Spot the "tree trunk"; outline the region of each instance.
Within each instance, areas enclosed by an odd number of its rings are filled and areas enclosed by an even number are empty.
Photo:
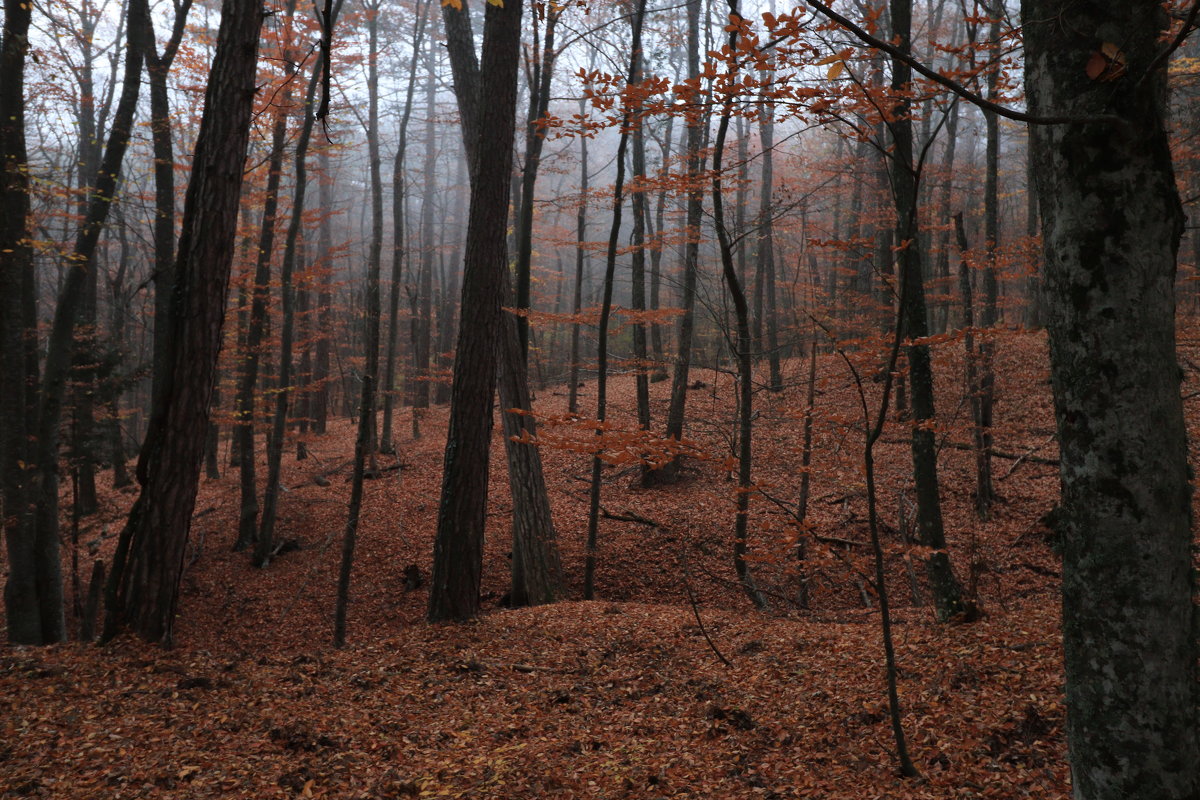
[[[995,396],[994,356],[995,342],[993,330],[998,322],[998,266],[1000,226],[999,211],[999,166],[1000,132],[998,114],[984,110],[987,136],[984,199],[986,261],[983,276],[983,300],[980,318],[981,336],[979,345],[978,418],[978,434],[982,440],[982,449],[977,461],[977,487],[976,507],[981,519],[988,519],[996,498],[992,478],[991,462],[993,411]],[[992,18],[989,30],[989,44],[992,49],[992,62],[988,78],[988,98],[997,102],[1000,69],[1000,19],[1004,9],[996,8],[987,12]]]
[[[399,139],[393,163],[392,181],[393,191],[393,237],[391,281],[388,312],[388,333],[382,390],[383,408],[383,419],[380,438],[380,451],[391,454],[395,449],[392,435],[394,406],[399,318],[399,300],[403,277],[403,269],[406,241],[405,217],[407,196],[404,171],[407,153],[408,127],[411,117],[417,74],[417,65],[426,27],[427,4],[421,1],[416,10],[416,28],[414,33],[413,50],[409,65],[409,79],[399,129]]]
[[[774,104],[766,97],[767,91],[764,87],[764,98],[760,106],[759,129],[762,151],[759,221],[759,241],[757,251],[757,271],[762,278],[765,309],[766,346],[770,375],[770,387],[772,391],[781,391],[783,387],[779,338],[774,233],[773,183],[774,173]]]
[[[520,185],[520,201],[518,207],[516,261],[516,308],[527,311],[531,306],[531,266],[535,192],[544,138],[538,122],[547,114],[555,59],[554,42],[556,26],[563,7],[551,3],[546,9],[544,39],[542,51],[530,70],[529,102],[526,129],[524,160]],[[529,341],[528,318],[520,315],[517,320],[522,356],[527,366]],[[536,55],[536,17],[534,49]]]
[[[30,235],[29,174],[25,130],[24,74],[33,5],[26,0],[4,0],[3,36],[0,45],[0,369],[6,380],[0,381],[0,478],[3,490],[3,529],[7,547],[8,575],[5,587],[7,638],[13,644],[39,644],[62,640],[53,600],[53,584],[46,586],[40,584],[33,511],[36,501],[30,466],[33,461],[31,439],[35,422],[32,412],[37,380],[36,341],[36,317],[29,313],[34,307],[34,269]],[[52,601],[43,609],[42,597]]]
[[[469,619],[478,613],[487,494],[488,462],[493,421],[492,404],[496,379],[496,340],[501,331],[504,276],[507,265],[506,233],[516,107],[516,88],[520,51],[522,1],[510,0],[502,6],[486,5],[482,65],[472,74],[461,62],[473,63],[475,58],[470,38],[456,39],[456,33],[467,20],[467,10],[443,6],[455,84],[472,173],[461,313],[471,323],[460,325],[452,385],[450,418],[440,499],[428,612],[430,621]],[[490,157],[480,155],[486,147]]]
[[[1189,470],[1176,350],[1174,280],[1183,220],[1165,125],[1167,77],[1163,37],[1169,21],[1158,2],[1109,0],[1067,6],[1046,0],[1024,0],[1027,93],[1030,113],[1090,119],[1033,129],[1038,195],[1043,217],[1046,298],[1050,336],[1051,376],[1061,457],[1063,565],[1063,629],[1069,748],[1074,796],[1080,800],[1183,800],[1200,796],[1200,746],[1197,739],[1197,615],[1194,600]],[[1094,80],[1083,67],[1098,58],[1103,69]],[[1108,60],[1109,42],[1119,45],[1120,59]]]
[[[197,490],[210,397],[215,381],[255,87],[256,55],[263,13],[262,5],[252,0],[228,0],[224,3],[187,196],[175,270],[170,337],[171,375],[156,405],[137,468],[142,490],[119,540],[107,589],[105,640],[127,627],[149,641],[171,641],[184,554]]]
[[[946,551],[937,472],[937,452],[934,434],[928,425],[935,417],[932,369],[929,346],[919,341],[928,335],[924,288],[917,242],[917,189],[912,147],[911,101],[907,99],[912,69],[900,59],[892,58],[892,80],[894,120],[889,123],[893,144],[892,185],[897,217],[898,265],[901,274],[900,313],[903,318],[903,336],[911,342],[906,349],[909,362],[913,421],[912,448],[914,480],[916,488],[918,532],[922,546],[932,549],[927,563],[938,619],[945,621],[963,611],[960,588]],[[899,49],[910,52],[911,0],[891,0],[893,34],[899,41]]]
[[[256,262],[251,293],[251,304],[242,354],[237,394],[235,398],[235,432],[238,442],[240,497],[239,528],[233,550],[241,551],[251,546],[257,534],[259,505],[257,495],[256,454],[256,391],[258,382],[260,355],[268,321],[271,264],[277,225],[278,203],[289,113],[291,104],[292,67],[285,56],[284,61],[288,67],[283,77],[284,83],[279,104],[276,108],[268,164],[268,175],[258,240]]]
[[[322,146],[318,156],[318,168],[320,175],[318,183],[318,197],[321,207],[326,213],[322,214],[318,229],[318,243],[320,268],[318,279],[318,328],[314,359],[314,372],[313,379],[315,387],[312,399],[313,431],[318,434],[323,434],[327,431],[330,391],[330,362],[333,319],[333,253],[331,215],[329,211],[333,206],[332,178],[328,146]]]
[[[70,268],[61,290],[48,343],[39,409],[34,462],[38,471],[36,538],[37,569],[43,607],[42,621],[45,641],[56,641],[66,637],[62,604],[62,582],[58,554],[58,486],[59,426],[74,347],[74,330],[81,308],[85,304],[89,275],[95,268],[94,259],[100,236],[116,193],[121,168],[131,135],[140,85],[143,56],[147,46],[145,17],[148,13],[145,0],[131,0],[128,7],[127,40],[121,93],[96,182],[89,199],[87,214],[77,234]]]
[[[607,247],[601,306],[597,335],[597,428],[595,432],[595,450],[592,456],[584,583],[584,599],[594,599],[600,509],[602,460],[604,425],[607,414],[608,340],[616,259],[622,217],[625,170],[625,160],[630,130],[634,123],[635,107],[624,107],[616,158],[616,178],[613,191],[612,219]],[[645,9],[645,0],[637,0],[632,21],[632,37],[625,95],[636,96],[641,71],[641,54],[642,31]]]
[[[578,413],[578,388],[579,384],[581,324],[579,318],[582,308],[582,287],[587,259],[587,210],[589,185],[588,164],[588,137],[582,134],[579,138],[580,144],[580,193],[576,219],[576,257],[572,307],[573,318],[570,343],[568,382],[568,411],[572,414]],[[582,97],[579,101],[579,112],[581,119],[585,118],[587,101]]]
[[[307,184],[306,158],[316,115],[314,103],[315,92],[323,67],[323,55],[318,58],[306,92],[305,117],[296,146],[295,157],[295,182],[293,204],[285,241],[280,274],[282,305],[282,319],[275,408],[271,431],[267,440],[267,480],[264,492],[261,519],[255,542],[253,561],[257,567],[268,566],[273,549],[274,529],[277,517],[282,456],[290,400],[294,327],[295,286],[293,278],[303,217]],[[341,0],[335,6],[340,9]]]
[[[738,394],[737,416],[738,486],[736,498],[734,564],[739,581],[751,602],[759,609],[766,609],[766,598],[757,588],[746,558],[751,495],[754,491],[752,479],[753,387],[754,345],[749,308],[735,262],[729,234],[725,225],[722,175],[724,148],[732,111],[731,102],[725,101],[713,150],[713,171],[712,188],[714,225],[717,235],[724,280],[734,304],[737,336],[737,350],[736,354]],[[736,28],[729,33],[729,50],[736,53],[738,34]],[[731,17],[740,17],[736,0],[727,0]],[[736,71],[731,71],[727,77],[731,82],[736,79]]]
[[[695,308],[703,203],[703,192],[699,177],[703,167],[704,132],[707,128],[707,114],[703,107],[703,100],[696,87],[694,96],[683,98],[687,103],[687,134],[686,179],[689,184],[686,208],[686,237],[683,264],[682,310],[678,332],[677,355],[672,376],[672,386],[665,433],[666,438],[682,440],[695,320]],[[700,72],[699,47],[701,0],[687,0],[688,27],[687,48],[688,80],[698,83]],[[680,461],[678,457],[646,476],[648,481],[670,483],[679,480]]]
[[[383,215],[381,161],[379,142],[378,35],[381,0],[374,0],[366,6],[368,37],[368,116],[367,129],[372,217],[367,263],[365,361],[360,404],[359,426],[355,444],[351,492],[346,527],[344,533],[335,610],[333,641],[334,647],[342,647],[345,642],[350,583],[364,488],[365,471],[372,444],[380,334],[380,280],[383,232]]]
[[[421,255],[417,282],[416,295],[413,299],[413,348],[412,403],[413,407],[412,428],[413,438],[420,438],[419,421],[423,412],[429,408],[431,395],[430,390],[432,355],[432,324],[433,262],[435,246],[434,227],[434,205],[436,194],[436,130],[434,122],[436,111],[436,83],[434,49],[439,45],[433,42],[427,61],[426,107],[421,222]]]

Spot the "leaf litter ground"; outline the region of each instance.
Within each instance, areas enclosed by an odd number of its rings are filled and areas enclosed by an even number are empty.
[[[956,446],[970,441],[961,389],[961,345],[937,347],[940,461],[949,548],[962,581],[977,594],[985,616],[971,624],[938,625],[927,607],[919,550],[907,542],[912,514],[905,421],[892,422],[877,455],[905,725],[921,778],[903,781],[896,773],[884,694],[882,649],[868,565],[860,417],[846,367],[834,356],[821,356],[806,562],[810,609],[797,608],[796,528],[785,511],[796,500],[806,364],[788,363],[795,386],[757,396],[755,496],[751,539],[754,575],[773,603],[768,613],[753,612],[735,581],[730,554],[735,492],[728,470],[733,391],[727,374],[695,369],[688,435],[698,454],[683,484],[649,490],[637,488],[637,465],[620,453],[645,447],[620,431],[634,428],[632,378],[617,377],[604,492],[597,602],[580,602],[588,456],[569,445],[590,438],[588,423],[568,421],[563,386],[542,391],[543,456],[573,600],[544,608],[506,609],[509,495],[499,441],[494,449],[482,619],[463,625],[425,624],[426,588],[406,589],[406,566],[428,575],[445,429],[445,408],[426,415],[420,440],[404,439],[367,487],[350,614],[350,646],[338,652],[328,645],[354,428],[345,420],[309,442],[312,459],[286,460],[279,532],[298,546],[261,571],[229,549],[236,531],[236,471],[202,485],[183,584],[176,647],[166,651],[126,639],[104,646],[0,649],[0,797],[95,798],[713,797],[728,798],[1068,798],[1057,590],[1059,565],[1041,519],[1056,502],[1057,480],[1044,336],[1019,332],[999,341],[996,447],[1010,456],[994,460],[1001,502],[991,522],[979,523],[972,512],[973,454]],[[131,497],[111,490],[80,534],[79,563],[109,555]],[[655,420],[665,416],[667,384],[653,386]],[[581,389],[582,411],[593,412],[594,383]],[[708,637],[733,665],[725,668],[709,646]],[[688,588],[696,595],[702,627],[688,601]]]

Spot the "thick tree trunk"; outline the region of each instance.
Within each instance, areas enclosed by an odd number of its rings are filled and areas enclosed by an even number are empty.
[[[175,268],[176,280],[170,336],[171,374],[151,421],[138,466],[142,491],[122,532],[107,589],[105,640],[127,627],[150,641],[170,641],[175,618],[179,582],[199,479],[204,438],[221,339],[255,86],[256,56],[263,11],[257,0],[227,0],[224,5],[187,196]]]
[[[31,436],[35,420],[30,412],[36,390],[36,355],[30,371],[29,351],[36,346],[36,319],[28,313],[34,302],[33,255],[28,231],[30,223],[29,176],[25,130],[24,73],[33,5],[25,0],[5,0],[2,40],[0,44],[0,370],[5,377],[0,383],[0,485],[3,491],[3,527],[8,559],[8,575],[4,590],[8,641],[17,644],[39,644],[62,639],[54,624],[54,608],[46,608],[50,615],[44,626],[41,598],[51,587],[40,587],[35,545],[33,477]]]
[[[498,346],[499,372],[498,376],[501,413],[509,471],[509,482],[513,505],[513,548],[512,552],[510,606],[533,605],[555,602],[564,596],[565,590],[557,541],[540,457],[533,440],[537,434],[534,416],[513,412],[509,409],[530,409],[530,403],[524,355],[521,350],[515,316],[505,313],[503,320],[504,329]],[[505,295],[510,295],[505,274]]]
[[[455,87],[472,165],[472,185],[465,258],[461,314],[472,323],[460,326],[452,386],[450,419],[441,490],[428,611],[430,621],[469,619],[478,613],[487,494],[488,462],[493,421],[492,408],[496,378],[496,340],[501,331],[503,287],[507,260],[506,233],[516,107],[516,88],[520,49],[522,0],[508,0],[503,7],[486,5],[482,65],[472,76],[455,67]],[[466,18],[466,10],[442,7],[452,51],[454,40],[451,18]],[[458,45],[470,47],[469,61],[475,61],[469,38]],[[478,102],[480,88],[485,92],[487,103]],[[480,156],[485,147],[490,157]]]
[[[1079,800],[1189,800],[1200,795],[1200,745],[1197,738],[1197,635],[1190,508],[1192,499],[1176,350],[1174,281],[1183,221],[1165,125],[1167,76],[1162,33],[1169,23],[1159,2],[1108,0],[1066,5],[1046,0],[1024,0],[1027,93],[1032,114],[1092,118],[1088,121],[1034,128],[1033,141],[1042,215],[1052,383],[1061,456],[1063,564],[1063,629],[1068,717],[1067,732],[1075,797]],[[1103,71],[1091,79],[1084,67],[1098,59]],[[1119,46],[1119,58],[1107,61],[1112,46]]]

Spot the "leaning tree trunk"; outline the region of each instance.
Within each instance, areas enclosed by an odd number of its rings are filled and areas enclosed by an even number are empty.
[[[294,274],[305,203],[307,184],[306,160],[317,111],[314,105],[315,91],[322,73],[326,56],[322,54],[315,65],[306,94],[304,120],[296,146],[294,199],[285,241],[280,275],[282,306],[282,319],[275,407],[271,430],[267,442],[267,480],[264,492],[260,524],[255,541],[253,560],[256,566],[263,567],[268,565],[273,552],[274,529],[277,517],[280,489],[282,457],[290,399],[291,365],[294,340],[295,297]]]
[[[242,354],[235,405],[236,436],[241,497],[238,533],[233,549],[240,551],[250,547],[256,538],[259,507],[258,499],[255,438],[256,428],[255,392],[258,384],[260,353],[267,326],[271,268],[277,224],[278,201],[291,100],[291,85],[294,71],[289,64],[279,106],[275,110],[275,117],[268,160],[268,175],[257,247],[256,264],[251,291],[251,304]]]
[[[524,441],[534,435],[527,384],[516,326],[506,319],[497,319],[493,339],[493,356],[501,361],[499,372],[501,406],[505,410],[506,452],[513,497],[513,586],[510,598],[527,603],[551,602],[562,594],[557,547],[538,450]],[[495,186],[479,187],[484,169],[497,180],[483,154],[485,146],[499,145],[490,134],[509,111],[489,108],[481,117],[482,97],[494,97],[474,59],[467,12],[443,7],[465,147],[469,162],[472,190],[461,312],[463,319],[476,319],[472,311],[491,314],[490,304],[508,295],[506,269],[493,278],[490,271],[498,268],[492,259],[507,262],[505,239],[490,228],[496,222],[475,205],[499,189]],[[448,486],[455,439],[448,439],[438,540],[435,544],[435,578],[439,554],[443,561],[445,592],[436,610],[431,592],[430,618],[464,618],[477,612],[478,599],[467,601],[465,588],[473,583],[478,594],[479,567],[475,554],[482,541],[482,523],[486,508],[487,440],[478,442],[482,458],[453,459],[456,483],[480,492],[470,498],[478,503],[480,529],[460,528],[463,535],[456,541],[448,531],[443,539],[443,521],[448,527],[459,511],[443,514],[455,496]],[[492,370],[491,384],[495,385],[496,363],[483,364],[483,353],[472,354],[464,374],[459,371],[464,341],[477,348],[476,331],[461,325],[451,393],[451,433],[455,418],[455,398],[461,387],[474,403],[479,368]],[[461,421],[472,435],[463,438],[470,443],[483,434],[474,426],[491,425],[490,410],[486,420],[467,420],[465,410]],[[498,51],[513,45],[505,37],[490,56],[507,67],[508,55]],[[475,257],[484,263],[472,273],[472,224],[479,236]],[[474,297],[468,310],[468,298],[474,291],[487,292],[496,279],[501,295]],[[512,36],[508,21],[493,24],[501,37]],[[453,550],[468,554],[455,568],[451,566]],[[501,97],[506,99],[509,89],[505,83]],[[493,12],[489,6],[486,19],[491,21]],[[490,80],[506,81],[505,74]],[[470,280],[481,281],[479,286],[470,285]],[[488,57],[485,30],[485,62]]]
[[[73,352],[76,321],[85,302],[89,275],[95,268],[95,253],[117,189],[121,168],[132,132],[140,86],[147,27],[144,18],[148,11],[145,0],[132,0],[128,7],[127,39],[122,88],[105,151],[89,201],[87,213],[77,235],[71,259],[72,264],[61,290],[48,343],[39,409],[34,463],[37,470],[36,553],[38,578],[43,606],[42,622],[47,642],[65,637],[65,622],[63,618],[61,569],[58,560],[58,485],[59,428]]]
[[[1166,128],[1168,55],[1161,34],[1170,24],[1159,2],[1099,0],[1085,4],[1025,0],[1026,84],[1031,114],[1079,119],[1033,129],[1038,195],[1043,217],[1047,317],[1049,321],[1052,387],[1061,457],[1063,568],[1063,626],[1068,738],[1074,796],[1079,800],[1181,800],[1200,797],[1200,743],[1197,736],[1197,612],[1195,608],[1189,470],[1175,336],[1175,261],[1184,224]]]
[[[496,338],[501,335],[503,289],[507,259],[506,237],[520,48],[522,1],[510,0],[502,6],[486,5],[482,61],[473,76],[455,68],[455,86],[472,164],[471,197],[467,234],[461,314],[470,324],[460,325],[453,375],[450,416],[435,543],[428,612],[430,621],[469,619],[478,613],[487,494],[488,464],[492,426],[492,406],[496,377]],[[466,7],[457,10],[444,5],[442,14],[466,18]],[[457,46],[471,48],[469,61],[475,60],[469,36]],[[460,64],[451,44],[452,64]],[[480,156],[485,147],[490,157]]]
[[[171,373],[154,410],[137,469],[142,489],[119,540],[107,591],[105,640],[127,627],[149,641],[171,641],[184,555],[198,486],[210,398],[216,375],[255,88],[257,49],[264,8],[255,0],[227,0],[223,5],[218,39],[193,161],[175,267],[176,279],[170,335]]]
[[[383,230],[383,216],[381,159],[379,143],[379,118],[378,31],[382,0],[367,4],[368,52],[368,117],[366,134],[368,139],[369,177],[371,193],[371,229],[367,257],[365,358],[358,425],[354,454],[351,493],[343,542],[335,608],[333,645],[341,648],[345,642],[350,583],[364,491],[365,472],[371,449],[376,402],[376,385],[379,367],[380,321],[381,315],[380,288]]]

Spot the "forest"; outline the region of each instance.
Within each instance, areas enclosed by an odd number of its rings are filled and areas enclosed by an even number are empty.
[[[1200,0],[678,0],[5,0],[0,60],[0,510],[6,642],[0,645],[0,798],[1008,798],[1194,800],[1200,796],[1200,624],[1192,488],[1200,423],[1200,146]]]

